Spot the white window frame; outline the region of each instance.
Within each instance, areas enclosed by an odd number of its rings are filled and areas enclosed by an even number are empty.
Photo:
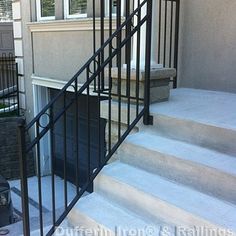
[[[87,17],[87,13],[76,15],[70,15],[69,12],[69,0],[64,0],[64,18],[67,19],[83,18],[86,18]]]
[[[37,17],[37,21],[42,21],[55,20],[55,16],[53,16],[43,17],[41,13],[41,0],[36,0],[36,7]]]

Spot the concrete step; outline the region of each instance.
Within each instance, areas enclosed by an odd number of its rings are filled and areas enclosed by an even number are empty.
[[[151,132],[139,132],[128,137],[125,142],[119,150],[118,155],[122,162],[136,166],[145,170],[168,178],[173,180],[193,187],[198,190],[233,203],[236,204],[236,158],[231,156],[187,143],[166,138],[157,135]]]
[[[151,107],[151,113],[154,117],[154,127],[159,134],[172,138],[184,141],[219,151],[231,155],[236,156],[236,114],[235,112],[236,94],[192,89],[177,89],[171,91],[170,101],[158,104],[153,104]]]
[[[236,95],[234,94],[220,92],[199,90],[195,89],[176,89],[171,91],[170,100],[166,102],[153,104],[150,107],[151,114],[154,118],[154,125],[150,127],[143,126],[142,121],[136,126],[141,130],[148,129],[155,132],[161,136],[165,136],[174,139],[187,142],[193,144],[212,149],[229,155],[236,156],[236,114],[234,109],[236,102]],[[126,103],[121,103],[121,121],[123,124],[127,124],[127,115],[128,111]],[[112,111],[112,121],[117,122],[118,120],[118,103],[114,100],[111,107]],[[108,101],[101,102],[101,117],[108,119]],[[133,121],[136,117],[136,105],[130,105],[130,120]],[[140,105],[140,110],[143,108]]]
[[[151,131],[156,130],[157,134],[161,136],[165,136],[174,139],[186,142],[197,145],[224,153],[229,155],[236,156],[236,145],[234,145],[236,142],[236,130],[203,123],[194,120],[190,120],[182,118],[171,116],[167,116],[160,113],[155,113],[151,112],[154,118],[154,125]]]
[[[150,221],[146,221],[138,216],[120,207],[115,205],[96,193],[92,193],[79,201],[69,214],[67,218],[69,224],[75,227],[80,230],[81,235],[85,235],[86,232],[90,231],[90,235],[98,236],[107,236],[105,235],[114,236],[128,236],[130,231],[138,231],[145,232],[149,229],[153,231],[154,235],[158,235],[160,228],[160,226],[150,223]],[[136,235],[135,233],[131,235]]]
[[[170,181],[161,177],[123,163],[115,162],[105,167],[99,176],[95,179],[95,192],[102,195],[136,213],[152,220],[156,219],[170,222],[177,226],[202,227],[207,227],[217,229],[229,229],[236,232],[236,206],[232,204],[222,201],[182,185]]]

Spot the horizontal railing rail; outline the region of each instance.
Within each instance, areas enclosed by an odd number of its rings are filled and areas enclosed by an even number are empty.
[[[150,97],[150,72],[152,13],[152,0],[138,1],[138,7],[131,11],[131,1],[126,0],[125,21],[121,23],[121,2],[117,0],[116,28],[112,29],[113,12],[111,0],[109,7],[109,36],[105,41],[104,22],[104,0],[101,0],[101,18],[100,47],[97,51],[94,43],[94,54],[63,88],[59,92],[51,91],[51,100],[27,126],[23,121],[19,125],[19,134],[21,169],[22,206],[23,214],[24,235],[30,235],[31,229],[31,224],[29,208],[29,183],[27,173],[27,165],[26,158],[30,152],[34,154],[36,161],[38,202],[39,208],[39,227],[40,235],[52,235],[84,193],[92,190],[93,181],[132,130],[143,117],[145,125],[151,124],[151,119],[149,113]],[[43,211],[45,202],[43,177],[45,156],[48,157],[48,171],[47,176],[50,180],[50,193],[45,193],[51,202],[49,211],[51,212],[50,225],[50,230],[45,230],[45,215]],[[141,29],[146,28],[145,57],[145,69],[141,68],[140,47]],[[137,51],[136,68],[131,68],[131,46],[132,40],[137,40]],[[57,187],[57,175],[63,179],[63,194],[59,193]],[[32,138],[30,143],[26,146],[25,133],[31,134]],[[96,36],[95,17],[95,7],[93,7],[94,41]],[[71,196],[68,191],[69,185],[73,184],[75,192]],[[145,89],[141,92],[140,78],[142,74]],[[59,210],[58,204],[63,197],[63,211]],[[117,75],[112,75],[112,69],[115,65],[117,69]],[[135,71],[136,77],[131,80],[131,71]],[[79,88],[80,80],[85,78],[84,84]],[[122,71],[125,67],[125,78],[122,78]],[[127,100],[123,100],[122,93],[126,94]],[[130,112],[133,107],[135,112]],[[135,87],[133,92],[133,83]]]

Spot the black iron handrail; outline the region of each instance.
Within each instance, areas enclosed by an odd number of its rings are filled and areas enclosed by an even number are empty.
[[[117,27],[112,34],[111,28],[108,40],[104,43],[104,30],[103,19],[101,19],[101,46],[87,62],[31,122],[26,126],[23,121],[19,125],[19,138],[20,148],[22,200],[23,217],[24,235],[30,235],[30,221],[27,176],[27,166],[26,157],[30,152],[34,152],[37,162],[39,202],[39,221],[40,235],[44,235],[44,228],[42,207],[43,203],[43,197],[41,177],[41,147],[43,139],[48,135],[50,142],[51,174],[52,212],[52,226],[47,235],[52,235],[58,225],[59,226],[76,203],[84,193],[89,189],[95,178],[107,162],[140,120],[144,117],[144,124],[149,125],[151,121],[149,113],[150,97],[150,68],[151,46],[152,0],[139,1],[138,7],[130,14],[130,9],[131,1],[127,0],[126,13],[126,17],[125,22],[121,24],[121,4],[119,0],[117,3]],[[121,98],[122,87],[121,83],[122,57],[123,50],[125,50],[127,68],[126,70],[127,80],[125,89],[129,98],[131,86],[131,47],[131,41],[134,35],[142,29],[146,25],[145,91],[144,92],[143,105],[140,105],[140,95],[137,87],[134,104],[137,112],[134,118],[130,113],[131,101],[128,99],[127,105],[128,111],[126,115],[127,121],[122,121]],[[63,169],[64,183],[64,211],[57,219],[55,191],[55,161],[57,144],[55,140],[55,129],[59,122],[62,122],[63,132],[63,159],[64,165]],[[68,143],[67,139],[68,113],[71,108],[74,112],[73,127],[74,133],[73,140],[75,148],[74,152],[75,160],[75,176],[76,194],[71,202],[68,202],[67,189],[67,179],[68,175],[67,171]],[[80,156],[79,137],[79,103],[85,96],[86,110],[86,115],[85,124],[87,136],[86,142],[87,146],[86,159],[85,182],[81,183],[79,177]],[[91,93],[90,88],[93,83],[97,101],[96,106],[99,113],[97,120],[99,145],[98,143],[97,164],[93,166],[91,155],[91,109]],[[117,116],[118,124],[117,140],[113,144],[111,139],[112,119],[112,109],[111,104],[112,98],[112,84],[111,69],[115,58],[118,69],[118,78],[117,99],[117,108],[118,112]],[[103,153],[101,136],[102,132],[101,123],[101,103],[103,99],[108,100],[107,106],[108,112],[107,124],[108,128],[108,135],[106,149]],[[30,144],[26,146],[25,137],[26,132],[32,133],[35,130],[35,135]],[[79,78],[85,75],[87,81],[78,89]],[[136,61],[138,78],[140,71],[140,58]],[[109,70],[109,76],[106,78],[104,73],[105,67]],[[56,107],[62,100],[62,106],[57,112]],[[126,127],[124,131],[121,130],[122,123],[125,123]],[[143,16],[141,12],[146,6],[146,14]],[[112,20],[111,3],[110,5],[110,23]],[[133,25],[134,17],[138,18],[136,25]],[[69,94],[68,89],[73,87],[73,92]],[[122,36],[124,30],[126,32],[124,40]],[[109,52],[105,58],[105,50]],[[135,83],[139,88],[139,80]],[[104,99],[104,91],[108,92]],[[101,7],[101,11],[104,11],[104,7]],[[101,12],[101,16],[104,16],[104,12]],[[137,37],[140,39],[140,32]]]
[[[152,0],[137,0],[137,9],[131,8],[134,1],[126,0],[125,9],[125,19],[122,24],[121,7],[121,1],[117,1],[116,28],[112,29],[114,18],[112,7],[113,0],[109,0],[109,22],[108,39],[105,40],[104,18],[105,14],[105,0],[93,1],[93,55],[57,94],[51,100],[33,120],[26,125],[23,119],[20,123],[18,135],[20,150],[21,176],[22,203],[24,236],[30,235],[31,225],[29,210],[29,201],[27,167],[27,156],[33,153],[36,159],[39,214],[39,225],[40,235],[52,235],[55,230],[63,221],[73,207],[85,192],[90,190],[94,179],[137,124],[142,118],[145,125],[152,124],[152,118],[149,113],[150,99],[150,77],[152,22]],[[177,69],[178,53],[179,0],[159,0],[159,8],[157,15],[159,19],[158,38],[158,63],[162,64],[167,67],[173,67]],[[44,228],[42,172],[41,165],[42,147],[46,141],[49,145],[47,154],[50,158],[50,166],[51,192],[52,212],[51,223],[52,227],[47,233]],[[61,174],[64,181],[64,189],[63,193],[64,203],[64,212],[57,213],[57,204],[55,182],[55,176],[58,175],[56,166],[59,155],[62,161]],[[100,3],[100,48],[96,49],[97,33],[96,35],[95,5]],[[137,52],[134,71],[131,67],[131,44],[136,39]],[[145,58],[141,57],[141,31],[144,27],[146,36],[145,49]],[[72,200],[68,198],[68,181],[75,183],[76,193]],[[71,169],[68,169],[68,159],[71,154],[74,161],[73,168],[73,182],[69,177]],[[32,134],[32,141],[26,145],[26,133]],[[82,78],[87,79],[80,88],[79,83]],[[143,58],[145,62],[145,69],[141,68],[141,62]],[[112,67],[117,67],[117,74],[112,73]],[[81,143],[81,136],[82,130],[86,135]],[[115,137],[112,136],[112,130],[117,129]],[[92,151],[92,146],[98,146],[96,152]],[[94,135],[97,139],[97,144],[93,145]],[[174,87],[177,83],[177,79],[173,77]],[[135,79],[131,77],[131,72],[135,74]],[[80,114],[84,105],[84,115]],[[125,69],[121,66],[126,63]],[[107,114],[102,116],[103,111]],[[80,146],[85,144],[86,148]]]

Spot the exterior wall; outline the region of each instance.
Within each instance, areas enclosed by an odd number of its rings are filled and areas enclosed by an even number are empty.
[[[37,76],[59,80],[67,81],[72,78],[75,73],[82,67],[93,54],[93,30],[66,31],[60,30],[56,32],[48,31],[50,32],[33,32],[33,42],[34,64],[34,74]],[[84,75],[78,78],[80,83],[84,83]],[[99,31],[97,34],[97,39],[99,39]]]
[[[181,22],[180,41],[179,70],[179,87],[188,87],[200,89],[215,90],[231,92],[236,93],[236,13],[236,0],[227,0],[223,1],[219,0],[182,0],[181,3],[182,7],[181,12],[182,16],[180,22]]]
[[[24,99],[25,115],[28,121],[32,120],[34,116],[33,82],[35,76],[39,79],[53,79],[55,82],[55,88],[59,88],[75,74],[93,54],[93,33],[92,29],[93,23],[91,16],[91,12],[88,12],[88,18],[84,19],[73,19],[63,20],[63,13],[62,4],[63,0],[58,0],[56,3],[56,20],[50,21],[37,22],[37,18],[35,0],[14,0],[13,7],[13,11],[14,25],[19,24],[14,29],[15,32],[21,32],[17,38],[15,38],[15,46],[22,46],[22,55],[17,55],[22,60],[22,64],[24,80],[23,79],[25,95]],[[100,42],[99,19],[98,17],[97,28],[97,47],[99,47]],[[83,76],[79,80],[82,84],[84,80]],[[107,23],[107,26],[109,21],[105,22],[105,28]],[[62,80],[64,83],[57,83]],[[105,34],[105,36],[108,34],[108,30]],[[41,82],[46,86],[48,84]],[[99,10],[97,7],[97,13]]]

